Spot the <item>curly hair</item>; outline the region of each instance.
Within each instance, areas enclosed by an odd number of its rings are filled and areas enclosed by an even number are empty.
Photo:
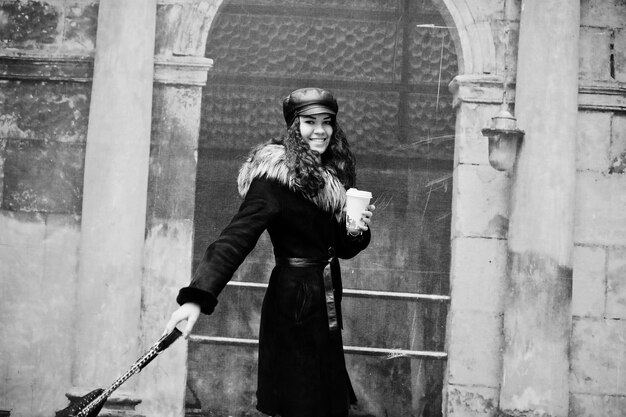
[[[319,153],[310,149],[308,144],[301,135],[299,117],[296,117],[283,136],[272,140],[271,142],[285,146],[287,165],[294,180],[294,185],[308,196],[314,196],[326,186],[322,173],[324,169],[336,175],[346,189],[354,186],[356,182],[355,158],[351,151],[345,134],[334,117],[332,121],[333,132],[328,147],[321,157],[321,164],[318,163]]]

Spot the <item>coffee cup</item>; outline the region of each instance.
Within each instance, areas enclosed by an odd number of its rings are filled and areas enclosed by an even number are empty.
[[[365,225],[363,221],[361,220],[362,212],[365,211],[370,202],[372,196],[371,192],[359,190],[355,188],[350,188],[346,193],[347,200],[346,201],[346,225],[348,229],[357,229],[361,226]]]

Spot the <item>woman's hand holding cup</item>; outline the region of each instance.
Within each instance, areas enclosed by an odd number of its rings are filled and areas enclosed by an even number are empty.
[[[372,197],[370,192],[350,188],[346,194],[347,198],[346,205],[346,225],[348,234],[353,235],[358,235],[368,230],[371,223],[371,219],[375,206],[369,203]]]

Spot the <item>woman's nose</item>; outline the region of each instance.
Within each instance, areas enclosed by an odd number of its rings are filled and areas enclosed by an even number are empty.
[[[315,124],[315,129],[313,130],[317,133],[325,133],[325,132],[322,125],[321,124],[317,124],[316,126]]]

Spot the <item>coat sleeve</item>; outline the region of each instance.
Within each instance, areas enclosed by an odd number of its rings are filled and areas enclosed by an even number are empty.
[[[371,238],[371,231],[370,229],[357,236],[352,236],[348,235],[346,227],[345,220],[343,220],[337,224],[336,239],[336,253],[339,258],[348,259],[352,258],[369,245]]]
[[[206,314],[211,314],[217,303],[217,298],[235,272],[256,244],[261,235],[279,211],[279,202],[272,188],[278,185],[266,180],[254,180],[251,184],[245,198],[238,211],[229,224],[221,233],[217,240],[208,246],[200,263],[195,271],[189,286],[181,289],[176,300],[181,305],[187,302],[195,302],[201,306],[201,311]]]

